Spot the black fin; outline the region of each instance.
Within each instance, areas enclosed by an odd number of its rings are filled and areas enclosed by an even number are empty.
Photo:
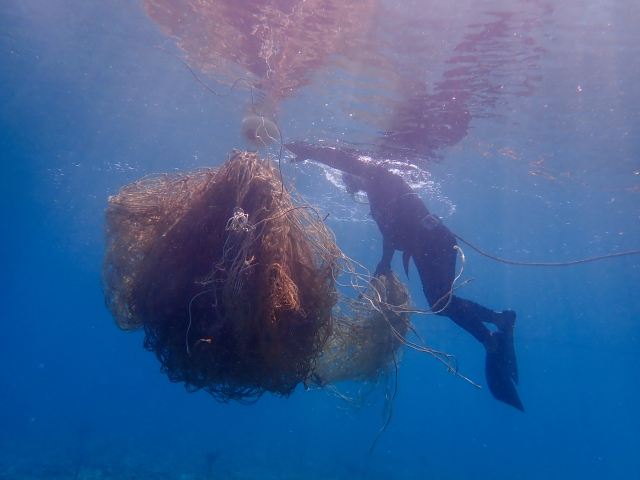
[[[408,251],[404,251],[403,254],[402,258],[404,270],[406,274],[407,278],[409,278],[409,263],[411,256],[411,255]]]
[[[513,381],[518,385],[518,369],[514,343],[514,335],[513,335],[515,323],[516,315],[515,311],[511,310],[504,310],[501,314],[505,320],[500,331],[504,333],[504,340],[502,346],[504,361],[508,368],[509,373]]]
[[[487,353],[485,367],[485,373],[488,386],[491,393],[496,399],[524,412],[524,409],[512,379],[513,378],[512,365],[510,361],[508,353],[507,339],[504,332],[498,331],[493,333],[494,337],[498,340],[498,348],[493,352]]]

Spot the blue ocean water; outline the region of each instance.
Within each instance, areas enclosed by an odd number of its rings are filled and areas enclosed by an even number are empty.
[[[497,310],[517,310],[516,340],[524,414],[493,399],[484,384],[484,349],[447,318],[414,316],[413,322],[430,345],[457,356],[462,374],[484,387],[479,390],[450,373],[427,355],[405,349],[400,365],[392,420],[372,451],[368,450],[387,417],[381,394],[364,409],[351,409],[324,391],[299,389],[288,399],[265,395],[254,405],[220,404],[204,392],[190,394],[160,373],[157,359],[142,348],[143,332],[120,332],[105,305],[100,280],[104,250],[103,213],[109,194],[147,174],[220,165],[232,149],[248,147],[238,132],[250,93],[240,88],[220,99],[201,87],[180,62],[153,46],[176,46],[137,2],[0,0],[0,103],[2,299],[0,361],[0,478],[431,478],[438,479],[639,478],[640,424],[639,405],[640,256],[629,256],[569,267],[546,268],[503,265],[463,247],[466,257],[464,279],[475,278],[458,293]],[[424,167],[429,179],[415,188],[429,206],[453,231],[497,256],[527,262],[561,262],[640,248],[640,74],[639,5],[631,1],[560,4],[454,1],[444,6],[419,2],[396,4],[400,26],[382,38],[414,79],[438,83],[467,42],[475,41],[498,67],[483,73],[495,83],[486,90],[459,136],[446,138]],[[387,115],[382,106],[358,96],[373,79],[330,76],[325,92],[312,83],[282,105],[279,120],[284,140],[319,139],[361,140],[376,134],[376,123],[353,123],[353,117]],[[379,259],[382,239],[366,205],[356,204],[330,173],[310,162],[296,169],[296,189],[324,212],[344,252],[372,270]],[[483,43],[477,24],[510,28],[517,24],[533,50],[510,57],[500,50],[505,31]],[[407,42],[414,29],[422,33],[420,19],[431,19],[424,27],[429,64]],[[414,266],[408,282],[417,307],[428,308]],[[534,16],[534,21],[509,24],[520,8]],[[221,92],[213,71],[202,76]],[[403,270],[397,253],[393,269]]]

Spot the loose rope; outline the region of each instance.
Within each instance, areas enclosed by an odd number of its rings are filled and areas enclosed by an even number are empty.
[[[613,253],[576,260],[564,262],[523,262],[504,259],[487,253],[460,236],[452,232],[455,237],[479,253],[489,258],[503,263],[515,265],[526,266],[558,267],[563,266],[568,266],[617,257],[619,257],[640,254],[640,250],[635,250],[617,253]]]

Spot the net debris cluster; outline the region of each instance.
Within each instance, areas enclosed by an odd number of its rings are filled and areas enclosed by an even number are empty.
[[[410,294],[394,274],[373,279],[357,289],[360,294],[355,300],[338,292],[338,278],[354,275],[353,266],[336,245],[332,234],[314,209],[283,183],[280,173],[269,160],[260,159],[257,153],[237,152],[218,169],[205,168],[187,173],[149,176],[123,187],[117,195],[110,197],[106,215],[106,252],[103,269],[103,285],[107,304],[118,326],[126,331],[145,330],[144,348],[155,353],[170,381],[182,382],[189,391],[204,389],[222,401],[236,400],[251,403],[266,391],[288,397],[299,384],[323,386],[344,380],[378,380],[393,369],[409,325]]]
[[[318,386],[333,384],[343,381],[370,382],[375,383],[391,374],[399,359],[400,347],[404,345],[409,326],[411,299],[407,289],[394,272],[390,271],[386,274],[373,278],[356,300],[342,295],[333,312],[332,333],[325,344],[321,357],[316,362],[311,381]]]

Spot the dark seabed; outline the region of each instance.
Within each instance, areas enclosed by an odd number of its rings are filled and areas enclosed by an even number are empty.
[[[324,390],[299,388],[287,399],[265,393],[255,405],[221,404],[204,392],[189,393],[160,373],[157,359],[142,348],[144,332],[120,332],[105,305],[101,281],[106,200],[123,186],[153,172],[176,172],[223,164],[232,148],[249,149],[239,130],[252,99],[245,85],[220,98],[203,88],[179,60],[154,46],[160,45],[182,58],[214,91],[225,93],[234,79],[243,76],[255,84],[254,101],[277,113],[283,141],[340,141],[402,165],[418,166],[410,180],[418,193],[454,232],[496,256],[523,262],[561,262],[640,249],[640,3],[630,0],[576,2],[510,1],[394,2],[385,0],[260,2],[144,0],[0,0],[0,157],[2,162],[0,399],[0,479],[384,478],[491,479],[640,479],[640,386],[640,255],[631,255],[568,267],[505,266],[462,245],[466,258],[463,280],[474,278],[457,293],[496,310],[513,309],[518,313],[515,334],[524,414],[493,399],[485,385],[483,347],[445,317],[413,316],[412,321],[429,346],[456,355],[461,373],[484,388],[476,389],[429,356],[406,348],[400,363],[392,420],[370,454],[369,448],[387,419],[384,384],[368,397],[365,408],[354,408]],[[381,236],[365,205],[354,203],[335,172],[306,161],[295,168],[283,159],[283,172],[323,214],[344,252],[373,271],[381,256]],[[428,309],[414,265],[408,281],[417,308]],[[352,396],[370,387],[354,383],[339,387]],[[396,253],[393,268],[402,273],[401,255]],[[279,150],[272,145],[267,152],[277,161]]]

